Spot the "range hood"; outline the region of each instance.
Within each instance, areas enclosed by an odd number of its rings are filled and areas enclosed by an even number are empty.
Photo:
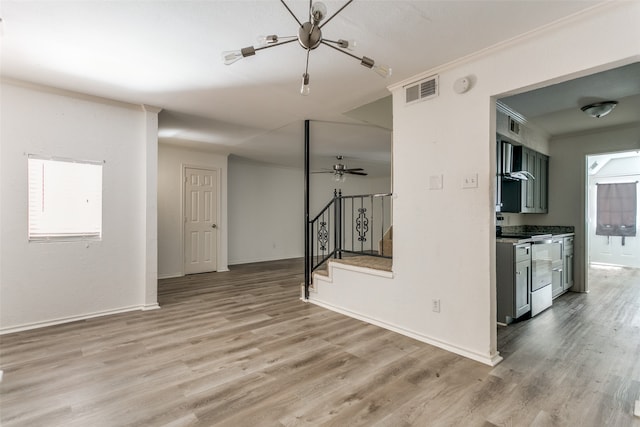
[[[514,146],[510,143],[503,140],[501,144],[502,157],[501,174],[503,178],[517,180],[521,180],[526,181],[530,179],[536,179],[530,172],[524,170],[514,171],[513,169],[514,159],[513,150]],[[517,162],[520,164],[523,162]]]

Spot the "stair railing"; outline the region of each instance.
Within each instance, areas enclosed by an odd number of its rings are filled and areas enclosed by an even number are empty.
[[[305,240],[310,243],[306,253],[305,266],[311,274],[305,280],[305,297],[308,298],[308,292],[313,272],[331,258],[340,259],[345,255],[363,255],[387,258],[392,258],[392,254],[385,250],[385,239],[391,226],[391,193],[343,196],[341,190],[334,190],[333,197],[315,217],[308,221]]]

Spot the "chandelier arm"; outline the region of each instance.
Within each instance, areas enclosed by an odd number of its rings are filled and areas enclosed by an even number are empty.
[[[293,42],[297,40],[297,38],[293,38],[293,39],[277,43],[264,46],[255,48],[254,50],[257,51],[266,49],[274,47],[279,46]]]
[[[321,42],[323,44],[344,54],[352,57],[361,61],[364,59],[362,58],[350,53],[343,50],[342,49],[332,45],[327,41],[323,39]]]
[[[291,15],[296,21],[299,25],[301,27],[302,27],[302,23],[300,21],[291,10],[288,5],[283,1],[285,0],[280,0],[281,2],[284,6],[289,12]]]
[[[307,50],[306,60],[305,75],[308,75],[309,59],[310,54],[310,50],[309,48],[305,49]]]
[[[353,0],[349,0],[337,11],[322,24],[319,28],[321,28],[327,24],[337,15],[346,7],[351,3],[353,2]]]

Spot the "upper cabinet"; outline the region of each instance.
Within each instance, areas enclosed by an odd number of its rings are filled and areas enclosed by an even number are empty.
[[[546,132],[530,123],[521,115],[502,103],[497,102],[496,127],[497,138],[496,187],[496,211],[512,213],[548,213],[548,191],[549,157],[538,151],[547,151],[549,138]]]
[[[501,212],[524,213],[548,213],[548,185],[549,157],[524,146],[515,146],[513,150],[513,170],[526,171],[534,176],[526,180],[518,180],[503,178],[501,184],[502,189],[501,193],[502,201]]]

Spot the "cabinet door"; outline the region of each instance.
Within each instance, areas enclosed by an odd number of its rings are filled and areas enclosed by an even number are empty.
[[[536,213],[536,193],[535,189],[538,177],[536,157],[535,152],[523,147],[522,150],[522,169],[534,175],[535,179],[530,179],[521,182],[522,188],[521,201],[522,213]]]
[[[569,254],[565,254],[563,266],[564,266],[563,285],[563,290],[567,290],[573,286],[574,282],[574,270],[573,265],[574,261],[574,257],[573,253]]]
[[[537,162],[538,168],[536,178],[536,210],[539,213],[548,213],[548,184],[549,162],[549,156],[537,153]]]
[[[531,266],[530,261],[521,261],[516,264],[515,277],[515,317],[517,318],[525,314],[530,311],[530,288]]]
[[[563,267],[559,267],[552,270],[552,297],[556,297],[562,293],[564,289],[564,281],[565,275],[564,277]]]

